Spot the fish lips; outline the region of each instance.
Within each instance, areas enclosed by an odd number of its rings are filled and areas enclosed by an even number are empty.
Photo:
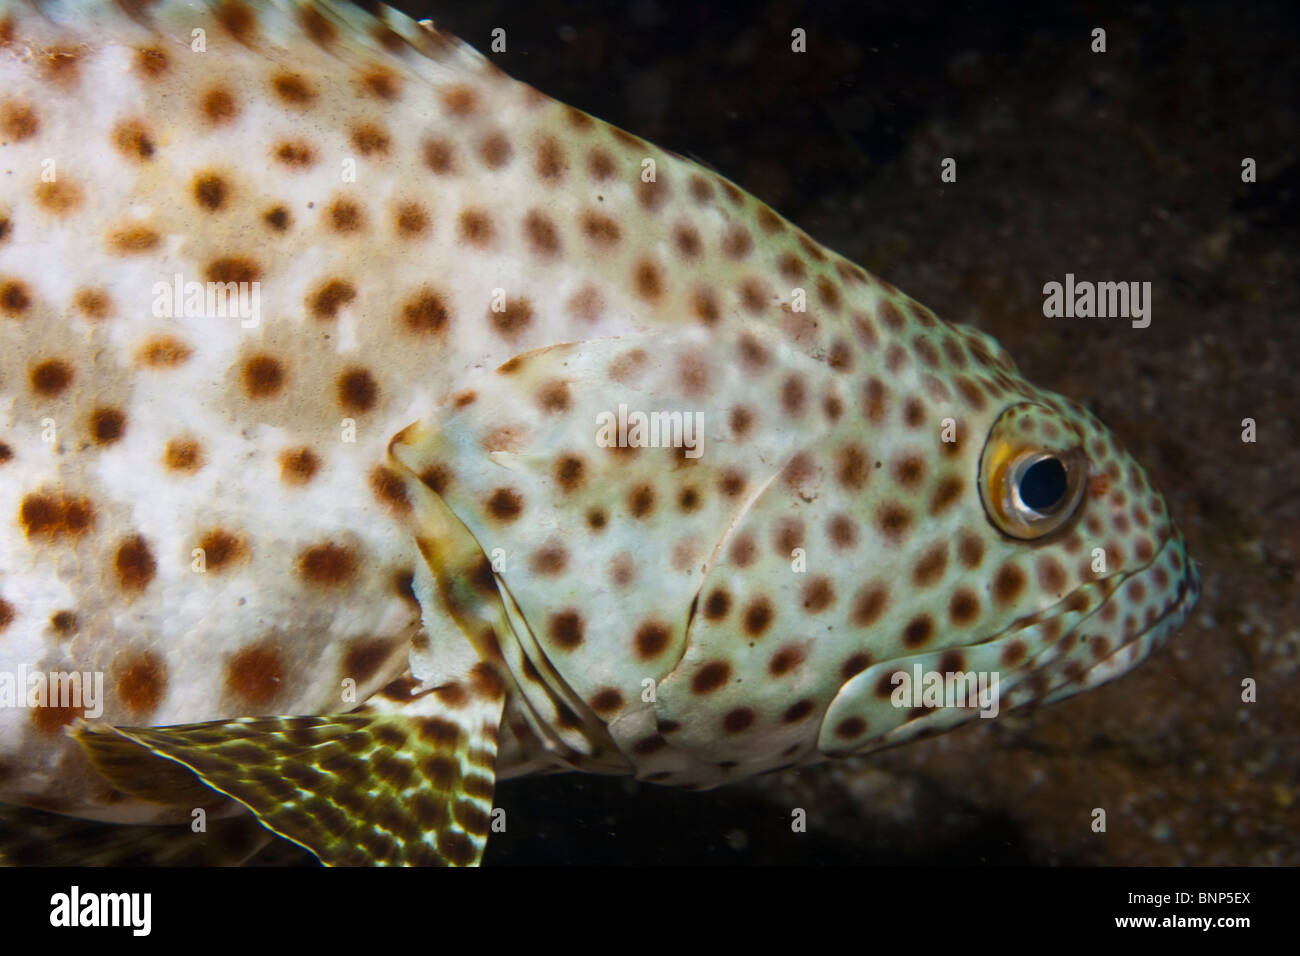
[[[1080,673],[1074,668],[1067,683],[1054,688],[1042,699],[1051,702],[1106,682],[1127,673],[1165,643],[1189,618],[1199,599],[1201,587],[1200,569],[1187,553],[1186,544],[1181,534],[1175,530],[1147,564],[1123,576],[1121,582],[1093,612],[1072,630],[1079,636],[1075,646],[1091,648],[1089,665]],[[1116,608],[1111,614],[1102,613],[1110,604]],[[1098,647],[1106,649],[1102,654],[1095,653]]]

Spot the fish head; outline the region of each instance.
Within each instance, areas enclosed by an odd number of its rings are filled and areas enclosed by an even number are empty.
[[[579,343],[541,350],[488,373],[425,425],[395,443],[395,467],[433,487],[475,543],[506,606],[517,687],[538,736],[550,736],[572,767],[636,772],[643,779],[683,786],[710,786],[756,773],[884,747],[1013,707],[1065,697],[1128,671],[1179,626],[1197,597],[1199,579],[1161,496],[1116,439],[1086,408],[1025,382],[1004,350],[982,332],[944,322],[888,286],[874,284],[827,349],[802,348],[781,331],[750,323]],[[654,448],[654,414],[677,409],[702,423],[693,448]],[[957,675],[973,692],[954,704],[914,695],[896,676],[912,681],[919,674]],[[475,577],[469,562],[451,577]]]
[[[1110,429],[1080,403],[1025,382],[1007,353],[992,339],[972,329],[958,330],[973,364],[965,370],[942,322],[930,349],[912,342],[920,358],[938,353],[963,407],[931,424],[938,433],[928,458],[895,459],[887,496],[890,513],[875,512],[876,527],[897,523],[897,552],[881,574],[870,560],[875,582],[857,595],[859,618],[872,621],[872,635],[861,642],[859,663],[872,662],[841,684],[818,729],[817,752],[834,756],[865,752],[948,729],[975,716],[993,717],[1003,710],[1061,700],[1125,674],[1165,643],[1190,615],[1200,593],[1199,572],[1159,490]]]

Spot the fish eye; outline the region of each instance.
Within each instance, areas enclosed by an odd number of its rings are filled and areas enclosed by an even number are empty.
[[[1081,447],[1074,445],[1062,448],[1046,448],[1033,427],[1046,411],[1036,406],[1023,406],[1008,411],[992,430],[982,458],[980,487],[985,509],[994,525],[1009,536],[1024,540],[1038,539],[1054,533],[1069,525],[1078,512],[1086,484],[1089,462]]]
[[[1047,455],[1033,459],[1026,459],[1018,471],[1018,488],[1013,489],[1013,493],[1018,494],[1021,503],[1028,509],[1041,513],[1051,513],[1064,501],[1067,489],[1067,471],[1060,459],[1054,456]]]

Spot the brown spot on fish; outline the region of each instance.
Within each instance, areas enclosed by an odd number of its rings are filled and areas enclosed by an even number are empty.
[[[583,484],[585,473],[585,463],[580,457],[573,455],[565,455],[556,461],[555,472],[556,482],[565,493],[572,492]]]
[[[125,431],[126,420],[125,415],[120,409],[113,407],[99,407],[92,412],[89,420],[90,432],[93,441],[99,445],[108,445],[120,440]]]
[[[281,690],[285,673],[284,665],[278,652],[271,644],[245,648],[233,655],[226,666],[226,688],[246,705],[263,709],[272,703]]]
[[[114,564],[120,589],[125,592],[134,593],[142,592],[152,581],[156,575],[157,564],[149,544],[142,536],[137,534],[126,539],[119,544],[115,555]]]
[[[533,322],[533,308],[529,299],[519,296],[512,296],[506,301],[503,311],[489,309],[488,317],[491,324],[498,334],[510,341],[512,341],[525,331]],[[501,368],[505,372],[505,365]]]
[[[855,597],[851,615],[852,623],[859,628],[867,627],[875,623],[881,615],[888,601],[888,592],[882,585],[867,585],[862,588]]]
[[[112,139],[115,149],[127,159],[142,162],[152,159],[156,148],[153,135],[142,121],[132,119],[120,122],[112,130]]]
[[[445,110],[454,117],[461,118],[471,115],[477,111],[480,104],[477,92],[471,87],[465,84],[457,84],[441,92],[441,100]]]
[[[68,637],[75,633],[79,627],[76,614],[69,610],[61,610],[50,616],[50,627],[61,637]]]
[[[257,281],[261,276],[261,267],[255,260],[242,256],[228,256],[213,259],[205,266],[205,277],[209,282],[220,283],[234,282],[239,283]]]
[[[720,688],[730,679],[731,667],[728,662],[721,660],[714,660],[703,665],[694,675],[691,683],[692,691],[696,694],[708,694]]]
[[[274,149],[273,156],[280,163],[292,169],[304,169],[314,164],[316,160],[316,154],[314,149],[306,140],[296,139],[281,141]]]
[[[840,676],[846,682],[867,669],[871,664],[871,656],[865,652],[856,652],[844,661],[840,669]]]
[[[383,466],[375,466],[369,474],[369,481],[372,492],[378,501],[395,512],[402,513],[409,511],[410,505],[403,479],[396,473]]]
[[[301,110],[309,108],[317,97],[316,92],[305,78],[300,74],[288,72],[282,72],[272,78],[271,85],[275,94],[285,105]]]
[[[851,518],[843,514],[838,514],[831,517],[827,524],[827,533],[833,545],[838,549],[847,549],[856,545],[858,538],[858,526]]]
[[[398,99],[401,93],[401,81],[397,74],[385,67],[373,67],[361,75],[360,84],[363,91],[369,95],[387,102],[392,102]]]
[[[770,626],[774,613],[771,601],[765,597],[761,596],[751,601],[744,611],[743,618],[744,631],[751,637],[761,637]]]
[[[692,225],[688,223],[680,223],[674,230],[673,236],[676,247],[683,258],[690,259],[698,258],[702,250],[702,242],[698,230]]]
[[[974,622],[979,612],[979,601],[977,596],[970,588],[962,588],[953,593],[949,603],[949,618],[954,625],[961,626],[966,626]]]
[[[307,446],[282,451],[279,456],[280,472],[281,481],[288,485],[295,486],[301,486],[309,483],[320,467],[321,461]]]
[[[551,257],[559,254],[561,247],[558,229],[547,215],[539,210],[534,209],[527,212],[524,219],[524,233],[530,247],[535,254],[544,257]]]
[[[29,310],[31,303],[31,296],[26,285],[21,281],[14,279],[7,279],[0,283],[0,311],[12,318],[20,317]]]
[[[341,373],[337,381],[337,391],[339,404],[344,411],[356,413],[363,413],[372,409],[378,400],[379,387],[372,375],[366,368],[352,367]]]
[[[179,339],[169,336],[159,336],[146,341],[137,353],[138,359],[141,363],[153,368],[173,368],[185,363],[194,352],[189,345]]]
[[[9,144],[23,141],[35,135],[40,127],[38,116],[34,109],[26,103],[10,100],[0,105],[0,137]]]
[[[51,182],[40,182],[35,189],[35,198],[40,207],[56,217],[62,217],[79,208],[82,204],[83,194],[81,188],[64,178]]]
[[[260,353],[250,357],[244,361],[242,369],[242,380],[245,393],[248,397],[255,399],[266,399],[274,397],[283,390],[287,377],[287,373],[282,363],[275,357],[265,353]]]
[[[198,174],[193,181],[192,187],[195,200],[201,207],[213,212],[220,211],[226,204],[231,191],[228,183],[220,174],[210,171]]]
[[[650,620],[642,623],[638,628],[634,637],[634,645],[637,656],[642,660],[647,660],[657,656],[666,649],[670,641],[670,632],[667,626],[658,621]]]
[[[833,586],[827,577],[815,577],[805,584],[802,595],[804,609],[812,614],[819,613],[832,605],[835,600],[835,594]]]
[[[277,232],[285,232],[292,223],[292,217],[288,210],[282,205],[276,205],[266,210],[262,217],[264,223],[271,229]]]
[[[723,731],[728,734],[737,734],[743,732],[752,726],[756,718],[752,709],[742,707],[730,710],[724,716],[722,722]]]
[[[934,627],[932,618],[927,614],[920,614],[910,620],[905,626],[903,632],[903,644],[909,648],[917,648],[928,642],[933,635]]]
[[[977,568],[981,564],[984,553],[984,543],[978,536],[970,532],[962,532],[958,545],[958,553],[960,561],[966,568],[971,569]]]
[[[251,45],[258,26],[257,15],[249,5],[241,0],[221,0],[213,12],[220,26],[235,39],[246,45]]]
[[[331,231],[341,234],[348,234],[360,231],[365,227],[365,216],[361,206],[353,200],[344,198],[336,198],[326,211]]]
[[[161,237],[156,230],[145,226],[135,225],[116,229],[109,233],[108,244],[110,250],[121,255],[139,255],[156,249],[161,242]]]
[[[722,250],[725,256],[732,259],[742,259],[749,254],[753,246],[752,238],[748,230],[738,224],[730,228],[724,235],[722,242]]]
[[[429,215],[423,206],[416,202],[406,202],[398,205],[395,210],[394,219],[398,233],[405,239],[410,239],[425,235],[429,228]]]
[[[891,543],[898,543],[910,532],[914,519],[913,513],[899,503],[890,501],[883,504],[876,511],[876,526],[880,534]]]
[[[549,413],[560,413],[568,410],[571,405],[571,398],[567,381],[556,379],[542,385],[537,392],[536,399],[538,407]]]
[[[938,582],[942,577],[947,567],[948,557],[948,547],[946,543],[939,543],[929,548],[913,567],[912,580],[913,584],[918,587],[928,587]]]
[[[530,560],[530,569],[539,576],[552,576],[560,574],[566,569],[568,562],[568,553],[560,544],[550,543],[538,549],[532,556]]]
[[[332,541],[326,541],[306,549],[300,554],[297,565],[300,576],[310,583],[324,587],[335,588],[343,586],[353,581],[357,568],[357,556],[354,549],[340,545]]]
[[[411,332],[425,335],[441,333],[447,325],[450,316],[443,297],[438,292],[426,287],[409,299],[403,307],[403,321],[406,328]]]
[[[803,698],[790,706],[782,715],[782,719],[783,723],[791,724],[799,722],[805,719],[812,714],[815,708],[815,702],[808,698]]]
[[[393,654],[394,646],[392,641],[380,638],[361,638],[349,643],[343,657],[341,673],[342,677],[354,679],[359,685],[369,681],[376,675],[380,668]]]
[[[1000,661],[1002,665],[1010,668],[1018,666],[1024,659],[1027,654],[1027,648],[1023,641],[1016,639],[1008,643],[1003,649],[1000,656]]]
[[[643,259],[635,265],[633,272],[634,289],[641,298],[653,302],[661,298],[664,292],[664,281],[661,269],[657,263],[650,259]]]
[[[621,230],[616,220],[602,213],[591,211],[587,211],[582,214],[579,220],[580,227],[588,239],[595,245],[608,247],[617,244],[621,237]]]
[[[168,441],[165,446],[163,460],[165,466],[168,470],[181,472],[192,473],[200,469],[206,461],[198,442],[190,438],[176,438]]]
[[[71,705],[63,706],[51,702],[46,705],[32,708],[31,719],[33,725],[41,732],[48,735],[63,735],[65,727],[71,724],[79,718],[84,717],[84,707]]]
[[[772,676],[780,677],[796,669],[804,662],[806,655],[804,648],[798,645],[791,644],[779,649],[770,659],[768,665],[769,672]]]
[[[996,601],[1003,605],[1010,605],[1019,597],[1026,583],[1026,577],[1024,571],[1016,564],[1009,561],[1000,566],[994,577],[993,586],[993,594]]]
[[[499,169],[508,163],[512,157],[513,151],[508,138],[499,131],[494,130],[486,135],[479,143],[479,155],[485,166],[490,169]]]
[[[331,320],[337,317],[338,311],[352,302],[357,296],[355,285],[344,279],[332,278],[318,286],[307,298],[308,309],[315,318],[323,320]]]
[[[495,238],[495,229],[492,219],[485,210],[474,208],[467,208],[461,212],[459,219],[459,229],[461,238],[472,245],[482,248],[486,248],[492,244]]]
[[[117,667],[116,684],[117,697],[123,703],[134,718],[138,719],[146,717],[153,713],[162,702],[167,687],[167,669],[162,660],[155,654],[145,652],[128,657]]]
[[[651,485],[643,483],[630,490],[627,501],[628,510],[632,516],[639,519],[647,517],[653,513],[656,501],[655,491]]]
[[[69,387],[74,377],[74,369],[61,359],[48,359],[32,367],[29,371],[29,380],[32,391],[41,396],[49,398],[56,397]]]
[[[204,551],[205,565],[208,571],[220,572],[248,557],[249,551],[247,543],[242,537],[219,528],[206,531],[198,541],[197,546]]]
[[[497,488],[486,501],[486,508],[489,514],[498,521],[507,522],[513,521],[519,517],[523,509],[523,501],[518,492],[508,488]]]
[[[239,113],[239,106],[233,94],[226,87],[216,87],[205,92],[200,100],[200,109],[209,124],[216,126],[224,125],[232,121]]]
[[[582,618],[576,610],[570,609],[550,615],[548,623],[548,633],[552,642],[566,651],[575,649],[582,643],[584,630]]]
[[[568,166],[567,159],[559,143],[554,137],[546,136],[538,143],[534,165],[534,169],[540,179],[548,185],[553,186],[561,182],[566,174]]]

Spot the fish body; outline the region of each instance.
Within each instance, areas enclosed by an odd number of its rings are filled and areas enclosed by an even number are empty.
[[[1082,406],[1024,381],[1006,351],[980,331],[951,324],[816,241],[719,175],[515,82],[459,41],[384,7],[376,15],[336,3],[0,3],[0,671],[16,677],[0,714],[0,802],[125,824],[189,820],[195,807],[244,814],[331,862],[476,862],[486,840],[494,779],[569,768],[696,788],[892,745],[998,710],[1065,697],[1125,673],[1173,633],[1196,602],[1199,578],[1159,493],[1113,435]],[[982,674],[995,696],[942,707],[897,693],[913,674]],[[85,680],[74,700],[53,699],[73,673]]]

